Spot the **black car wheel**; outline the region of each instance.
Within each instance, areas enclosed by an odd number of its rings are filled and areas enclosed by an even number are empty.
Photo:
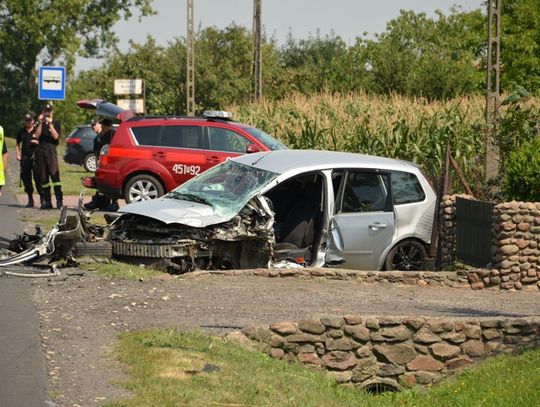
[[[87,172],[95,172],[96,170],[97,165],[96,158],[94,154],[88,154],[84,157],[83,162],[83,166]]]
[[[164,188],[160,181],[155,177],[147,174],[141,174],[135,176],[128,181],[124,189],[124,198],[127,203],[137,202],[145,200],[155,199],[165,194]]]
[[[406,240],[399,243],[393,248],[390,251],[387,256],[386,263],[386,270],[418,271],[423,270],[426,259],[428,255],[426,248],[421,242],[414,240]]]

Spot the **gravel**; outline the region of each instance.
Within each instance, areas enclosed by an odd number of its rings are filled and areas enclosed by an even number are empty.
[[[123,280],[101,277],[88,273],[84,276],[74,276],[66,279],[42,280],[34,282],[33,298],[41,320],[41,334],[49,377],[49,391],[60,406],[94,406],[109,400],[130,396],[126,391],[111,382],[123,379],[122,366],[111,356],[119,333],[157,328],[197,329],[213,334],[222,334],[247,326],[261,324],[265,325],[284,320],[296,321],[317,313],[330,313],[370,315],[457,316],[481,317],[492,316],[527,316],[540,314],[540,294],[532,292],[506,292],[486,290],[478,291],[432,287],[401,286],[389,284],[364,284],[352,281],[337,281],[318,279],[304,280],[291,278],[239,277],[228,276],[170,277],[140,281]]]

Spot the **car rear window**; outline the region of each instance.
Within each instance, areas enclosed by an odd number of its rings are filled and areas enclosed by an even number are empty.
[[[425,193],[418,179],[414,174],[400,171],[391,171],[392,188],[393,202],[395,205],[419,202],[423,201],[425,198]]]
[[[95,132],[89,127],[76,127],[68,136],[68,138],[79,138],[87,136],[95,136]]]
[[[132,127],[131,130],[135,139],[139,145],[148,146],[179,148],[183,148],[200,149],[204,148],[203,141],[202,130],[202,126],[172,126],[154,126]]]
[[[146,126],[144,127],[132,127],[131,130],[137,143],[144,146],[159,146],[159,134],[160,126]]]

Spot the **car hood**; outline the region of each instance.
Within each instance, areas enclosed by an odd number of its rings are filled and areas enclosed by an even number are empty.
[[[177,223],[193,227],[204,227],[228,221],[229,219],[219,215],[211,206],[194,202],[163,197],[152,200],[147,200],[129,204],[121,208],[119,212],[139,215],[144,216],[158,220],[167,224]]]

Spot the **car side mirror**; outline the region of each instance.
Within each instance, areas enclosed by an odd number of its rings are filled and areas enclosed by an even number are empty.
[[[262,151],[258,148],[260,147],[253,143],[250,143],[246,148],[246,153],[251,154],[249,153],[254,153]]]

